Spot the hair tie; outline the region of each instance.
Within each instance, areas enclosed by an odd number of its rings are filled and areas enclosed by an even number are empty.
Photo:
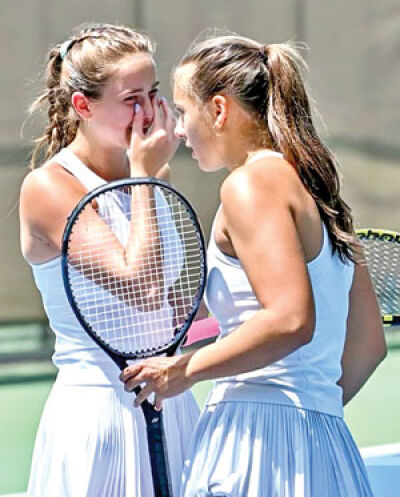
[[[76,40],[70,39],[69,39],[62,44],[59,51],[61,59],[64,60],[70,48],[75,41]]]

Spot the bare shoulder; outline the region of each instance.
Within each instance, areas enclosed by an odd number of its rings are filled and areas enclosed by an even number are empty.
[[[21,199],[32,196],[38,196],[36,200],[45,200],[60,193],[60,191],[67,192],[68,190],[73,191],[79,189],[79,184],[74,177],[63,168],[54,162],[48,162],[42,166],[29,172],[24,179],[21,188]],[[41,198],[39,195],[46,193],[45,198]]]
[[[284,159],[279,157],[264,157],[250,164],[241,166],[233,171],[225,180],[221,188],[221,200],[224,205],[234,203],[236,207],[262,203],[263,204],[279,201],[281,203],[290,203],[298,188],[299,180],[296,172],[292,165]]]
[[[40,263],[53,257],[59,253],[62,235],[66,220],[76,204],[85,193],[83,186],[69,173],[58,164],[50,162],[28,173],[21,186],[19,207],[21,239],[21,245],[22,251],[27,260],[36,263]]]
[[[68,172],[64,168],[53,162],[48,162],[42,166],[28,173],[21,186],[20,197],[20,202],[21,212],[24,213],[24,208],[27,208],[27,214],[31,217],[42,212],[50,213],[59,208],[62,210],[66,207],[68,207],[85,193],[83,186]]]

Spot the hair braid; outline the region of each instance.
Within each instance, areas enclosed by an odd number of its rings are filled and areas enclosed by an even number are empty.
[[[115,70],[117,62],[126,55],[144,52],[151,55],[154,51],[154,43],[145,35],[137,32],[127,27],[108,24],[86,24],[77,28],[76,32],[68,39],[66,49],[63,44],[59,44],[50,51],[46,71],[46,90],[33,103],[30,108],[30,114],[47,105],[47,122],[42,135],[34,140],[35,144],[31,160],[31,168],[49,159],[73,141],[79,128],[80,119],[76,114],[72,106],[71,99],[73,93],[78,91],[93,99],[99,99],[102,94],[107,83]]]

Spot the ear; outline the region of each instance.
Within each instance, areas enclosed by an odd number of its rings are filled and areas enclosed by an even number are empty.
[[[90,118],[92,114],[90,107],[90,102],[89,98],[85,96],[82,92],[74,92],[71,98],[71,102],[74,109],[78,116],[84,119]]]
[[[225,124],[228,117],[228,100],[225,96],[221,95],[216,95],[211,99],[213,122],[213,127],[221,132]]]

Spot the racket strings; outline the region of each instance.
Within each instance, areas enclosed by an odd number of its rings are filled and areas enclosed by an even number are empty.
[[[375,290],[379,301],[382,314],[400,314],[400,246],[396,242],[377,240],[363,240],[364,251]]]
[[[98,214],[109,229],[98,229],[98,219],[81,214],[75,224],[73,234],[82,243],[71,243],[69,283],[80,311],[86,322],[98,337],[116,351],[128,354],[156,350],[170,343],[174,338],[176,329],[182,326],[189,314],[199,288],[203,262],[197,227],[186,207],[177,195],[170,191],[163,191],[147,184],[146,188],[153,188],[152,195],[155,199],[155,207],[143,208],[144,201],[137,210],[137,204],[132,199],[136,192],[132,192],[136,187],[107,193],[97,199]],[[125,252],[128,241],[139,248],[140,256],[133,268],[126,264],[123,270],[116,273],[109,269],[114,265],[119,266],[117,260],[120,254],[106,251],[115,244],[116,238]],[[131,227],[136,223],[141,226],[142,230]],[[87,208],[92,210],[92,205],[88,204]],[[95,237],[87,235],[95,232]]]

